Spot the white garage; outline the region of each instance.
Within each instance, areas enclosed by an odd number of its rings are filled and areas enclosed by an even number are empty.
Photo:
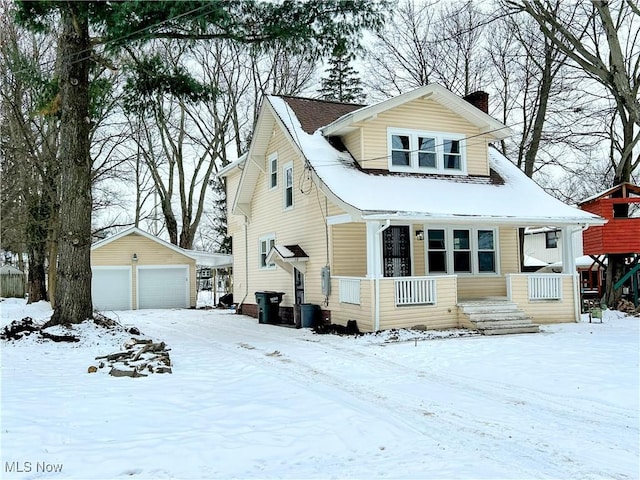
[[[194,308],[196,304],[197,289],[196,278],[196,263],[216,267],[226,267],[232,264],[231,256],[183,249],[135,227],[131,227],[117,234],[95,243],[91,249],[92,283],[92,292],[94,308],[100,311],[135,309],[166,308]]]
[[[174,266],[139,266],[137,273],[138,309],[152,308],[189,308],[189,271],[188,266],[176,265]]]
[[[100,311],[109,310],[127,310],[132,308],[131,286],[132,276],[132,270],[130,266],[112,267],[102,266],[96,266],[92,268],[92,296],[94,308]]]

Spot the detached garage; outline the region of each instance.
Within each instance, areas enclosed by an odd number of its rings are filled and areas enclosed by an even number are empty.
[[[230,256],[186,250],[164,241],[140,229],[133,227],[93,244],[91,251],[92,281],[92,295],[94,308],[101,311],[112,310],[163,308],[192,308],[196,306],[196,261],[202,263],[203,259],[214,266],[224,266],[231,263]]]

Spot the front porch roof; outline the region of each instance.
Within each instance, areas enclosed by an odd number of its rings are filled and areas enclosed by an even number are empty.
[[[319,129],[312,134],[304,130],[292,106],[288,104],[286,98],[270,96],[268,100],[301,152],[310,164],[324,191],[348,212],[356,211],[362,220],[379,220],[418,221],[434,223],[505,223],[522,226],[537,225],[601,225],[607,222],[601,217],[565,204],[547,193],[498,151],[493,148],[489,149],[491,177],[395,174],[368,171],[361,169],[348,151],[340,151],[332,146]]]

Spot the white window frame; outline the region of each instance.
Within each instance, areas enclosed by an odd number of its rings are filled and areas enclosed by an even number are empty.
[[[429,275],[443,275],[476,276],[496,276],[500,274],[499,230],[495,227],[468,227],[454,226],[432,225],[424,225],[425,245],[425,272]],[[445,234],[445,248],[446,272],[429,272],[429,250],[428,240],[429,230],[444,230]],[[470,237],[470,249],[461,251],[471,251],[471,272],[454,272],[454,230],[465,230],[469,231]],[[481,272],[479,268],[479,252],[494,252],[494,259],[495,271],[487,272]],[[489,231],[493,232],[493,250],[483,249],[479,250],[478,231]],[[443,251],[435,249],[434,251]]]
[[[427,173],[454,175],[467,175],[466,143],[464,134],[444,132],[422,131],[409,129],[387,128],[388,165],[389,171],[396,172]],[[392,139],[394,135],[409,136],[409,155],[410,161],[408,166],[393,165],[392,152]],[[423,167],[419,166],[419,137],[428,138],[433,138],[435,141],[436,167]],[[444,144],[448,141],[458,141],[460,148],[460,169],[449,169],[445,168],[444,157]]]
[[[294,184],[293,163],[289,162],[283,166],[282,172],[283,178],[283,204],[284,210],[291,210],[294,206],[294,190],[293,186]],[[287,206],[287,194],[290,189],[291,195],[291,204]],[[291,171],[291,185],[288,184],[287,173],[289,171]]]
[[[258,254],[259,252],[258,264],[259,268],[263,270],[269,270],[277,268],[274,263],[268,264],[266,262],[266,257],[273,246],[275,246],[275,234],[274,233],[266,235],[260,237],[258,243]]]
[[[278,156],[277,151],[268,156],[269,174],[269,189],[272,190],[278,188]]]

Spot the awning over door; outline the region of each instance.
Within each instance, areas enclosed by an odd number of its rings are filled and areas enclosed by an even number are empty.
[[[295,244],[296,245],[274,245],[266,257],[266,263],[274,263],[281,268],[290,273],[292,273],[294,267],[303,273],[305,273],[306,267],[306,262],[308,261],[309,257],[299,245]]]

